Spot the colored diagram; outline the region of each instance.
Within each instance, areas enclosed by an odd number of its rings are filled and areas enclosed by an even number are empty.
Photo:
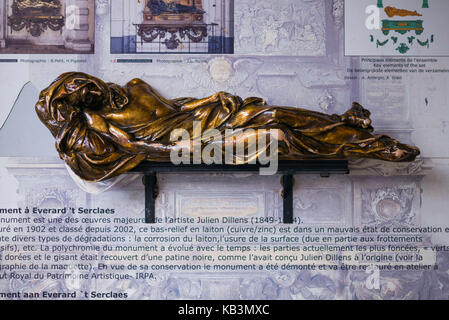
[[[430,48],[431,43],[433,43],[436,37],[432,34],[429,38],[419,38],[425,31],[423,18],[415,20],[411,19],[406,20],[394,19],[383,19],[381,31],[384,36],[390,35],[389,39],[380,37],[376,39],[375,35],[370,35],[370,42],[374,42],[377,48],[381,47],[385,47],[389,44],[394,45],[395,50],[401,54],[405,54],[410,51],[412,47],[416,45],[422,47]],[[422,14],[416,10],[400,9],[388,6],[384,10],[386,15],[390,18],[398,16],[399,17],[410,17],[417,16],[421,18]],[[377,0],[377,8],[384,8],[384,0]],[[423,0],[422,8],[429,8],[429,0]],[[394,33],[397,36],[393,36]]]
[[[429,1],[427,0],[423,0],[422,8],[429,8]],[[377,2],[377,6],[378,8],[382,8],[384,7],[383,4],[383,0],[378,0]]]

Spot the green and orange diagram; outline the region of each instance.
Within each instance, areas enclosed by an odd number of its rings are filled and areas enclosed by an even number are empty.
[[[377,39],[372,35],[370,35],[370,42],[374,42],[377,48],[382,47],[386,47],[389,43],[395,46],[395,50],[402,54],[406,54],[415,44],[420,46],[429,48],[430,44],[434,42],[434,35],[432,35],[427,39],[418,39],[418,37],[424,33],[424,21],[420,19],[414,20],[409,18],[409,20],[392,19],[383,19],[381,30],[384,36],[388,36],[392,32],[397,33],[395,37],[392,33],[389,38]],[[388,18],[392,18],[396,16],[401,17],[422,16],[422,14],[416,10],[412,11],[407,9],[399,9],[388,5],[384,10]],[[423,0],[422,4],[422,8],[429,8],[429,0]],[[384,0],[377,0],[377,7],[384,8]],[[415,34],[413,35],[403,36],[410,32]],[[389,41],[391,38],[392,42]]]
[[[429,1],[427,0],[423,0],[422,7],[423,8],[429,8]],[[378,8],[382,8],[384,7],[383,4],[383,0],[378,0],[377,2],[377,6]]]
[[[390,31],[395,31],[403,35],[410,31],[415,31],[416,35],[418,35],[422,34],[424,30],[423,25],[423,20],[412,20],[406,21],[402,20],[398,21],[399,20],[388,20],[384,19],[386,20],[382,20],[382,31],[384,35],[388,35]]]

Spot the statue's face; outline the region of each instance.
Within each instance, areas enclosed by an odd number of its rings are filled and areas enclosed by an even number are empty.
[[[104,104],[104,97],[100,89],[96,85],[90,84],[85,86],[85,87],[69,96],[73,107],[78,110],[88,109],[93,110],[98,110],[102,108]]]

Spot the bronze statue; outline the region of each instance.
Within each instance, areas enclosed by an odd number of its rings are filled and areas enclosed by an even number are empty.
[[[16,0],[12,6],[16,6],[18,10],[23,10],[32,8],[35,9],[40,9],[44,10],[49,9],[59,9],[61,8],[61,4],[59,0]]]
[[[147,5],[150,9],[153,15],[159,15],[165,13],[179,14],[182,13],[204,13],[204,11],[192,5],[191,6],[185,5],[171,1],[163,0],[149,0]]]
[[[263,99],[251,97],[245,100],[224,92],[220,92],[203,99],[190,98],[166,99],[157,93],[150,85],[139,79],[134,79],[122,87],[79,72],[72,72],[61,75],[46,89],[41,92],[36,108],[39,118],[49,129],[56,139],[56,147],[61,157],[80,178],[89,181],[101,181],[129,171],[143,161],[170,161],[170,152],[184,143],[190,144],[195,137],[193,125],[194,121],[201,122],[202,130],[217,129],[222,132],[228,129],[275,129],[279,134],[277,138],[279,142],[278,153],[280,159],[292,160],[309,159],[330,159],[371,158],[396,162],[413,161],[420,152],[418,148],[403,144],[385,135],[373,135],[369,111],[356,103],[344,115],[330,115],[298,108],[270,106]],[[181,128],[190,133],[190,141],[171,142],[170,135],[172,131]]]

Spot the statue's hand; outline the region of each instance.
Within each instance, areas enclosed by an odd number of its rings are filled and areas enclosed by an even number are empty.
[[[341,121],[351,126],[354,126],[360,128],[366,129],[371,131],[373,128],[371,125],[372,122],[370,118],[370,111],[366,109],[365,109],[359,104],[355,102],[354,101],[352,108],[345,113],[341,116]]]
[[[226,92],[219,92],[215,95],[224,108],[229,108],[232,113],[235,113],[239,108],[242,105],[243,101],[240,97],[232,95]]]

